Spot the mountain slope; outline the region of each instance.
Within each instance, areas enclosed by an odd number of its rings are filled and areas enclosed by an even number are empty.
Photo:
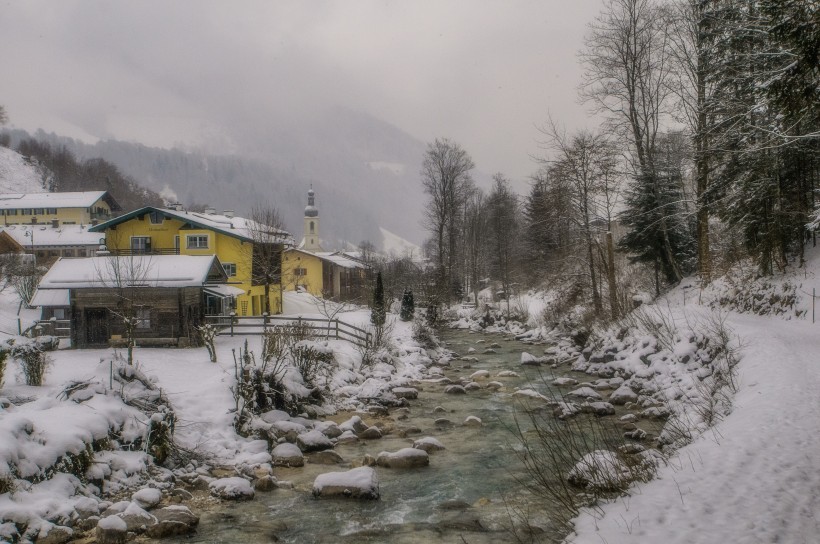
[[[0,147],[0,193],[26,193],[47,192],[44,186],[42,171],[39,167],[31,163],[18,153],[10,149],[4,147]]]

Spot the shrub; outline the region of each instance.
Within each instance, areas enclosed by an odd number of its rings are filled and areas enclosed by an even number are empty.
[[[196,328],[200,339],[206,348],[208,352],[211,362],[216,363],[217,361],[217,355],[215,349],[215,338],[217,334],[217,328],[210,324],[205,324]]]
[[[316,342],[312,341],[301,341],[293,346],[290,350],[290,353],[294,367],[298,370],[307,386],[312,388],[316,386],[316,380],[322,372],[328,369],[329,364],[333,362],[333,353],[331,349]]]
[[[6,362],[9,354],[9,349],[5,344],[0,347],[0,389],[2,389],[4,382],[4,375],[6,366]]]
[[[400,314],[400,319],[403,321],[409,321],[413,319],[415,310],[414,299],[412,291],[408,289],[405,289],[402,299]]]
[[[50,364],[50,359],[35,342],[27,342],[25,343],[13,345],[11,351],[11,355],[20,362],[21,368],[25,379],[26,385],[35,386],[41,386],[45,375]]]
[[[419,322],[415,322],[413,325],[413,339],[421,346],[426,349],[436,349],[438,346],[438,342],[431,328],[423,323]]]

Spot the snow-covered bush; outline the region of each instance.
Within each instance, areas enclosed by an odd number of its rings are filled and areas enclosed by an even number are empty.
[[[196,328],[200,340],[207,349],[211,362],[216,363],[217,361],[217,356],[215,346],[215,337],[217,336],[218,332],[217,328],[211,324],[205,324]]]
[[[420,320],[413,323],[412,335],[413,333],[413,339],[422,347],[426,349],[436,349],[438,346],[438,342],[431,328]]]
[[[6,366],[7,359],[10,352],[10,346],[4,343],[5,344],[0,344],[0,389],[2,389],[4,382],[4,378]]]
[[[26,341],[26,342],[14,344],[11,349],[11,356],[15,359],[19,361],[26,385],[35,386],[41,386],[50,363],[50,359],[37,343],[33,341]]]
[[[328,370],[330,365],[333,361],[333,351],[328,346],[315,341],[308,340],[304,340],[295,344],[290,350],[293,365],[299,372],[308,387],[315,387],[317,378]]]

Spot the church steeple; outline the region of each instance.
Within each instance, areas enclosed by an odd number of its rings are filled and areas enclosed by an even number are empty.
[[[310,251],[321,251],[319,239],[319,223],[318,210],[315,206],[315,193],[311,187],[308,192],[308,204],[305,208],[304,215],[304,230],[303,249]]]

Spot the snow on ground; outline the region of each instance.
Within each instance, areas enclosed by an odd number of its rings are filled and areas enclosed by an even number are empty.
[[[795,544],[817,542],[820,537],[820,434],[817,429],[820,418],[820,335],[816,324],[736,314],[730,317],[729,323],[745,343],[738,377],[740,389],[735,398],[733,412],[714,429],[680,450],[649,484],[639,484],[631,495],[603,507],[604,519],[590,512],[582,514],[576,525],[578,534],[568,541],[576,544],[605,542],[609,544],[657,542],[687,544],[725,542],[739,543],[786,542]]]

